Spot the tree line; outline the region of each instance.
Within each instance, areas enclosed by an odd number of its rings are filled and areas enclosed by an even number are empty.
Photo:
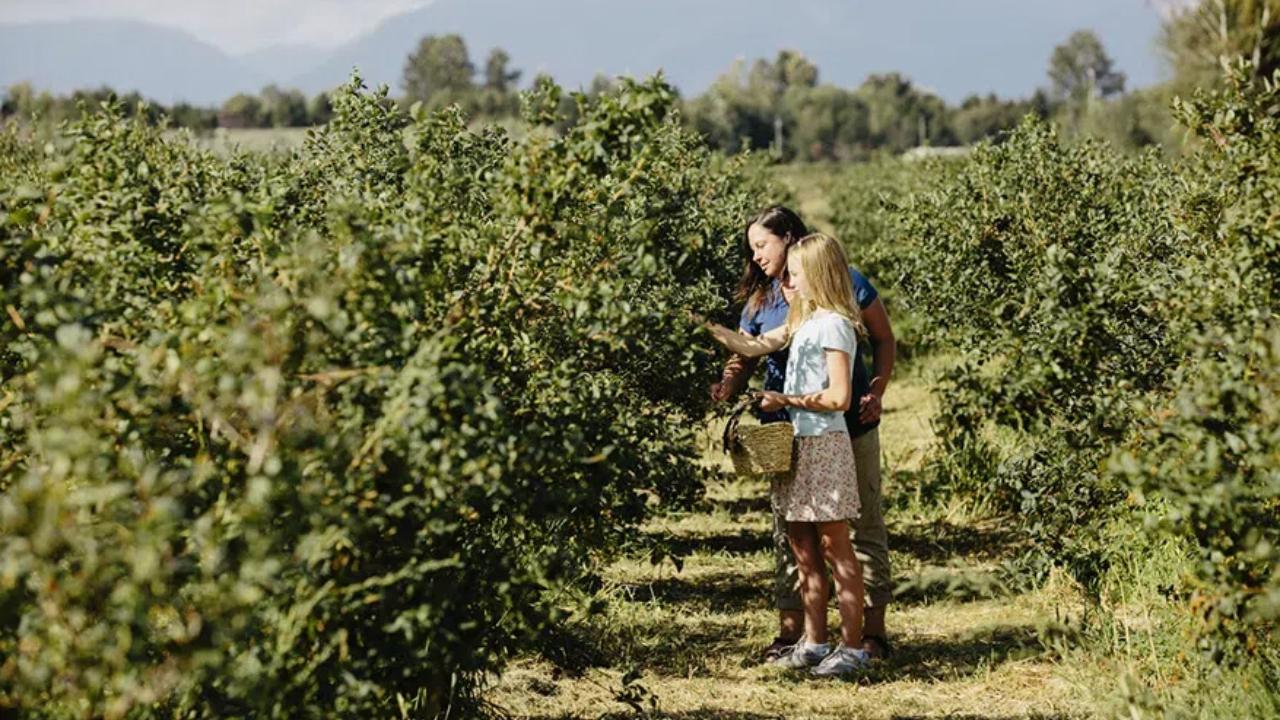
[[[130,116],[140,116],[153,126],[165,120],[172,126],[207,132],[216,128],[263,128],[312,127],[326,124],[332,117],[331,93],[323,92],[309,98],[299,90],[269,85],[256,94],[240,93],[231,97],[219,107],[200,106],[182,102],[167,106],[146,99],[138,92],[120,93],[108,87],[76,91],[66,96],[56,96],[46,91],[38,91],[28,83],[19,83],[8,88],[0,105],[0,119],[17,117],[49,127],[81,117],[83,106],[94,110],[103,102],[116,101]]]
[[[1139,679],[1125,690],[1132,717],[1274,717],[1280,690],[1280,490],[1276,470],[1280,447],[1280,234],[1275,231],[1275,200],[1280,182],[1280,72],[1259,79],[1259,68],[1241,58],[1225,79],[1173,101],[1173,115],[1193,139],[1172,162],[1153,153],[1127,153],[1092,139],[1072,143],[1048,123],[1027,119],[1000,144],[983,144],[961,161],[864,163],[841,169],[830,204],[837,233],[855,252],[861,267],[892,291],[898,317],[910,318],[910,349],[939,358],[938,411],[932,422],[940,442],[921,475],[911,477],[918,496],[963,501],[999,513],[1025,542],[1003,572],[1008,585],[1045,583],[1053,569],[1069,575],[1097,618],[1082,624],[1081,643],[1111,648],[1110,625],[1141,596],[1169,611],[1149,626],[1151,661],[1164,677]],[[1203,687],[1220,683],[1232,689],[1228,698]],[[1234,712],[1216,711],[1215,703],[1238,703]]]
[[[735,62],[703,93],[680,100],[682,120],[715,148],[732,153],[745,150],[768,151],[787,161],[862,160],[879,153],[897,154],[917,146],[966,146],[985,139],[999,140],[1029,114],[1052,121],[1070,136],[1102,137],[1121,147],[1163,146],[1174,150],[1180,140],[1168,108],[1173,97],[1212,82],[1220,73],[1221,58],[1244,56],[1263,78],[1280,63],[1280,0],[1205,0],[1169,14],[1160,37],[1172,74],[1171,81],[1132,92],[1097,35],[1085,29],[1074,33],[1049,53],[1045,85],[1024,99],[975,94],[953,105],[899,73],[873,74],[854,89],[821,82],[819,67],[798,51],[782,50],[774,58]],[[419,101],[430,110],[454,104],[475,121],[515,120],[520,114],[520,81],[523,75],[503,48],[492,48],[482,65],[477,65],[461,35],[424,36],[405,61],[397,102],[405,109]],[[300,91],[271,85],[256,94],[238,93],[216,108],[179,104],[169,107],[145,103],[137,93],[119,96],[127,110],[144,113],[154,123],[166,116],[172,125],[194,129],[307,127],[326,124],[333,113],[328,92],[309,98]],[[93,105],[114,94],[107,88],[56,97],[20,84],[9,89],[0,105],[0,116],[38,117],[53,124],[77,116],[80,103]],[[617,81],[601,74],[580,91],[590,98],[612,91]],[[573,119],[575,100],[564,96],[560,114]],[[530,84],[534,87],[553,78],[539,73]]]

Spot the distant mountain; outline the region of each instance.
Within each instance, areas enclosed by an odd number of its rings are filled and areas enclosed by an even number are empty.
[[[822,80],[855,87],[870,73],[900,71],[954,103],[971,93],[995,92],[1007,96],[1030,95],[1044,80],[1051,49],[1078,28],[1094,28],[1134,87],[1154,82],[1158,63],[1153,45],[1161,17],[1140,0],[1074,0],[1070,2],[1028,2],[1024,0],[980,0],[883,3],[870,0],[792,0],[784,6],[771,0],[559,0],[436,0],[432,5],[387,20],[370,33],[332,51],[327,60],[288,82],[311,93],[342,83],[356,66],[370,85],[386,82],[398,93],[405,60],[424,34],[461,33],[478,69],[492,47],[503,47],[529,80],[536,72],[548,72],[569,88],[588,84],[595,73],[647,75],[660,68],[687,96],[702,92],[738,58],[772,57],[782,48],[798,49],[818,64]]]
[[[597,73],[647,75],[661,68],[682,90],[702,90],[739,55],[771,56],[784,47],[803,47],[842,28],[813,24],[803,15],[805,6],[830,6],[830,0],[794,0],[783,23],[776,3],[769,0],[647,0],[643,3],[593,0],[543,0],[513,3],[508,0],[438,0],[429,6],[387,20],[370,33],[334,51],[325,62],[291,82],[311,93],[343,82],[355,66],[370,85],[385,82],[398,91],[406,58],[423,35],[455,33],[462,35],[478,69],[492,47],[501,47],[511,54],[514,66],[525,71],[526,81],[539,72],[548,72],[565,86],[587,85]],[[838,4],[831,12],[847,17],[848,11]]]
[[[237,56],[237,60],[260,76],[278,84],[288,85],[290,80],[313,69],[325,61],[331,53],[330,49],[306,45],[274,45],[269,47],[256,50]]]
[[[220,50],[180,30],[130,20],[87,20],[0,26],[0,89],[25,80],[38,89],[63,94],[79,89],[109,86],[121,92],[136,90],[147,97],[167,104],[182,100],[199,104],[218,104],[231,95],[242,90],[258,90],[265,78]]]
[[[370,32],[330,51],[309,46],[274,46],[234,58],[184,32],[141,22],[102,20],[0,26],[0,89],[21,79],[58,93],[106,84],[121,90],[135,89],[165,103],[180,99],[203,104],[218,104],[238,91],[257,91],[270,82],[314,93],[344,83],[355,66],[370,85],[386,82],[399,95],[405,59],[425,34],[461,33],[479,70],[492,47],[503,47],[527,82],[538,72],[548,72],[567,87],[586,86],[597,73],[647,75],[661,68],[687,97],[702,92],[738,58],[773,57],[781,48],[800,50],[819,66],[821,81],[856,87],[869,73],[899,71],[953,103],[972,93],[1026,96],[1043,83],[1051,49],[1078,28],[1093,28],[1135,88],[1158,80],[1158,60],[1153,45],[1161,18],[1146,0],[1074,0],[1070,2],[1014,0],[923,0],[890,2],[856,0],[678,0],[436,0],[430,5],[386,20]]]

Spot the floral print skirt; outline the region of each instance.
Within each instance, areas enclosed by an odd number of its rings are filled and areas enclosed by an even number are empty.
[[[794,438],[792,467],[789,473],[774,476],[771,496],[775,509],[790,522],[825,522],[857,518],[860,510],[856,465],[849,434],[845,432],[830,432],[820,435]]]

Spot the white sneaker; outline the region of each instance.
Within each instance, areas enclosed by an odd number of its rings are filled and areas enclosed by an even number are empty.
[[[781,656],[774,664],[793,669],[800,669],[817,665],[830,655],[832,648],[828,643],[810,643],[802,637],[792,648],[789,652]]]
[[[812,675],[822,677],[843,677],[868,666],[871,660],[869,654],[861,648],[850,648],[843,645],[839,645],[825,656],[818,665],[810,671]]]

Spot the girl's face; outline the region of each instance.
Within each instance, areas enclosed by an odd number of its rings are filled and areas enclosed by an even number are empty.
[[[747,233],[753,261],[769,278],[778,279],[783,275],[787,267],[787,246],[783,238],[773,233],[761,225],[755,224],[749,228]]]
[[[792,256],[786,260],[786,271],[783,282],[785,291],[797,298],[803,298],[807,296],[807,281],[798,257]]]

